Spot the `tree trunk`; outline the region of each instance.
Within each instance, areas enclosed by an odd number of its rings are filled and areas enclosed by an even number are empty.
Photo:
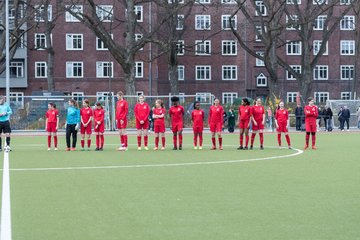
[[[178,78],[177,69],[177,65],[170,65],[169,63],[168,68],[169,74],[170,90],[172,95],[176,95],[179,94],[178,85]]]

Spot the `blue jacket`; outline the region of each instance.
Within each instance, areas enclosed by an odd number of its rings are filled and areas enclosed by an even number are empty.
[[[0,116],[0,122],[4,122],[9,120],[9,118],[12,113],[12,111],[10,107],[7,103],[3,103],[5,104],[0,105],[0,114],[2,114],[6,113],[6,115],[2,116]]]
[[[69,124],[79,124],[80,122],[80,111],[79,109],[72,106],[70,106],[70,108],[69,106],[67,110],[66,123]]]

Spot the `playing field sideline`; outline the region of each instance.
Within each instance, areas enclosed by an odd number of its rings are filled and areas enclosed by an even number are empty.
[[[184,151],[172,151],[170,142],[171,136],[167,136],[167,151],[136,151],[136,136],[129,136],[130,150],[126,152],[115,151],[119,141],[117,136],[112,135],[105,138],[105,151],[64,152],[64,138],[60,137],[60,151],[47,151],[45,136],[14,137],[12,142],[13,150],[10,154],[10,167],[12,234],[14,240],[62,240],[66,239],[83,240],[95,239],[100,240],[120,239],[139,240],[152,239],[156,240],[261,239],[359,239],[360,205],[359,181],[360,182],[359,133],[318,134],[318,150],[303,151],[276,148],[276,134],[265,134],[265,150],[240,151],[236,149],[238,145],[238,135],[224,135],[224,151],[210,151],[208,145],[201,151],[192,149],[192,135],[186,133]],[[295,148],[302,149],[304,142],[304,134],[291,134],[292,144]],[[210,145],[210,137],[206,134],[204,143]],[[254,141],[258,147],[258,138]],[[150,138],[151,147],[154,141]]]

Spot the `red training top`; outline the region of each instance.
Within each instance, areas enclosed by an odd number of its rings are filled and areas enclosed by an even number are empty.
[[[163,108],[154,108],[153,110],[153,114],[157,115],[161,115],[164,114],[164,117],[160,118],[154,118],[154,125],[160,125],[164,124],[165,126],[165,116],[166,110]]]
[[[126,120],[128,112],[128,105],[127,101],[123,99],[124,100],[119,100],[116,104],[116,120]]]
[[[136,104],[134,109],[134,113],[136,120],[140,121],[144,121],[144,122],[148,120],[148,118],[150,111],[150,105],[149,107],[148,103],[144,102],[143,104],[139,103]]]
[[[57,109],[52,109],[54,110],[48,110],[46,113],[46,117],[48,121],[47,121],[48,123],[52,122],[53,123],[57,123],[57,118],[59,117],[59,113]]]
[[[90,117],[91,117],[93,116],[93,112],[91,108],[89,107],[85,107],[80,110],[80,115],[83,123],[87,123],[89,121]]]
[[[184,110],[183,106],[177,105],[179,106],[172,106],[169,110],[169,115],[171,116],[172,124],[173,125],[178,124],[183,122]]]
[[[100,121],[102,124],[104,121],[105,113],[104,109],[100,108],[102,109],[99,109],[95,108],[94,111],[94,121],[96,122]]]
[[[239,111],[240,120],[249,120],[251,116],[252,112],[251,110],[252,110],[251,106],[247,105],[246,106],[240,105],[238,113]]]
[[[304,107],[305,121],[308,122],[316,122],[316,120],[318,116],[318,107],[316,105],[310,106],[311,105],[307,105]]]
[[[214,105],[210,107],[209,116],[208,122],[211,123],[216,124],[214,123],[219,123],[223,124],[223,120],[224,110],[222,106],[216,106]]]
[[[196,110],[197,109],[193,110],[191,116],[192,114],[193,127],[203,127],[204,123],[203,123],[205,116],[204,111],[202,109]]]
[[[288,112],[288,110],[286,109],[278,109],[277,111],[276,109],[275,117],[279,125],[279,123],[283,123],[283,124],[287,123],[289,117]]]
[[[254,119],[257,123],[263,121],[263,116],[265,112],[265,110],[263,106],[261,105],[257,106],[257,105],[253,106],[252,107],[252,115]]]

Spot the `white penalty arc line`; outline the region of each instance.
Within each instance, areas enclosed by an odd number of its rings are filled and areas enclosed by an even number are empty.
[[[173,167],[186,166],[205,165],[220,164],[239,163],[246,162],[261,161],[277,159],[293,157],[302,154],[303,150],[292,148],[297,152],[290,154],[286,155],[258,158],[238,160],[211,161],[201,162],[193,162],[179,163],[157,164],[152,164],[130,165],[101,166],[81,167],[75,167],[53,168],[21,168],[9,169],[12,171],[39,171],[74,170],[81,170],[104,169],[110,169],[133,168],[143,168],[166,167]]]
[[[11,221],[11,214],[10,193],[10,184],[9,163],[9,153],[5,151],[4,152],[3,173],[2,192],[1,213],[0,240],[12,240]]]

